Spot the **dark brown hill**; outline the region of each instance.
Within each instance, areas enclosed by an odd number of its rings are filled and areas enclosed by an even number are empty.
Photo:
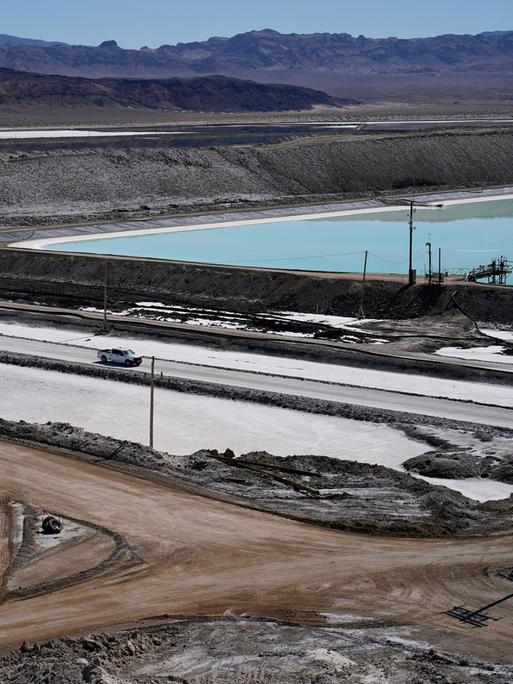
[[[218,112],[305,110],[315,105],[335,106],[341,103],[323,92],[290,85],[266,84],[220,76],[203,77],[190,79],[178,78],[158,80],[154,79],[104,79],[94,80],[53,75],[44,75],[0,69],[0,106],[41,105],[56,107],[125,107],[155,109]]]

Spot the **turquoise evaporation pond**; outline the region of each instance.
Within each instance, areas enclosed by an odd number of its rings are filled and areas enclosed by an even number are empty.
[[[224,264],[314,270],[360,272],[363,268],[363,252],[369,250],[368,272],[405,273],[408,265],[408,209],[392,211],[360,214],[334,218],[303,219],[170,233],[137,235],[53,244],[46,248],[51,250],[96,253]],[[513,259],[513,200],[494,200],[453,205],[440,209],[417,209],[415,215],[414,252],[414,266],[421,273],[427,266],[427,240],[433,244],[433,269],[437,266],[439,246],[443,252],[443,269],[466,269],[489,262],[500,254]]]

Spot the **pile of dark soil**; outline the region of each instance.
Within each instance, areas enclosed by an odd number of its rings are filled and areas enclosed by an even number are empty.
[[[507,129],[482,129],[345,135],[294,139],[272,144],[200,148],[175,148],[165,145],[153,148],[142,148],[125,140],[115,149],[105,149],[94,145],[80,149],[28,150],[21,148],[0,153],[0,197],[3,225],[23,225],[107,219],[146,212],[163,214],[186,208],[194,210],[222,205],[236,207],[282,202],[293,202],[344,197],[409,189],[415,177],[417,188],[433,189],[501,185],[513,183],[513,171],[510,161],[513,151],[513,133]]]
[[[315,456],[294,456],[282,458],[263,453],[252,453],[235,459],[232,452],[201,451],[189,456],[175,456],[159,452],[137,444],[89,433],[67,424],[57,423],[38,425],[0,420],[0,437],[32,444],[45,445],[95,462],[112,464],[142,473],[147,477],[160,478],[194,492],[303,521],[348,531],[423,537],[472,536],[513,531],[513,511],[491,509],[450,489],[433,485],[404,473],[380,466]]]
[[[169,305],[248,313],[263,313],[271,311],[297,311],[355,317],[361,300],[361,276],[257,269],[162,261],[151,259],[117,257],[108,261],[109,281],[109,306],[116,310],[136,305],[141,301],[155,301]],[[86,306],[103,307],[105,258],[85,254],[69,255],[64,253],[11,249],[0,250],[0,297],[6,300],[27,301],[74,308]],[[459,283],[455,285],[440,286],[421,283],[411,286],[404,285],[399,278],[375,277],[365,285],[365,313],[370,318],[413,319],[423,316],[443,314],[454,307],[452,296],[456,291],[458,303],[476,320],[497,324],[510,323],[513,303],[513,288]]]

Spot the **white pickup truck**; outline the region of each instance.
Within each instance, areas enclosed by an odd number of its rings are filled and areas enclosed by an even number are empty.
[[[97,355],[98,359],[103,363],[109,363],[127,366],[139,366],[142,362],[142,357],[136,355],[134,351],[129,349],[107,349],[105,350],[98,350]]]

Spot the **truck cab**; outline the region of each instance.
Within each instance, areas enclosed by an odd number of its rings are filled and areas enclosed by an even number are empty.
[[[142,361],[142,357],[138,356],[132,349],[125,349],[115,348],[111,349],[99,350],[97,354],[98,359],[103,363],[108,363],[132,367],[141,365]]]

